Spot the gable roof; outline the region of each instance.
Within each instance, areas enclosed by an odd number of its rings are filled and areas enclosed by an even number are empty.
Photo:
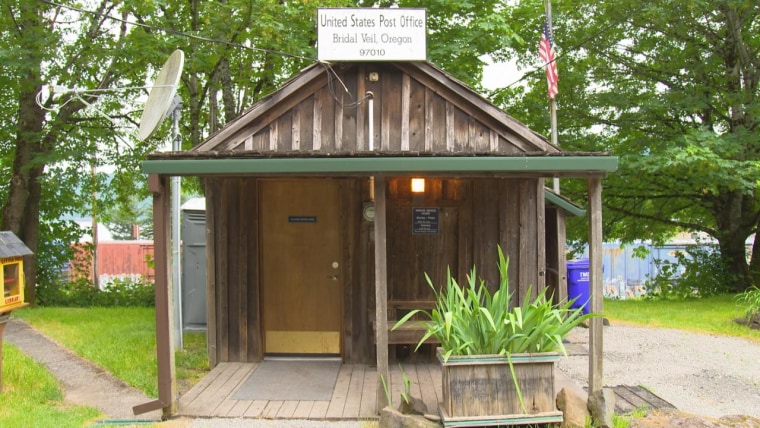
[[[575,154],[563,152],[543,137],[495,106],[452,76],[428,62],[384,62],[380,63],[338,63],[333,65],[317,63],[306,68],[276,91],[256,103],[202,143],[188,151],[150,154],[143,165],[144,172],[177,175],[240,174],[327,174],[331,172],[352,175],[379,173],[455,173],[478,174],[493,172],[514,172],[539,176],[583,176],[603,174],[617,169],[617,158],[598,153]]]
[[[0,231],[0,258],[6,258],[24,256],[34,254],[12,231]]]
[[[497,108],[449,74],[426,62],[401,62],[397,63],[362,64],[344,63],[333,66],[320,63],[313,64],[273,93],[261,100],[190,152],[265,150],[284,151],[351,152],[369,150],[365,128],[369,122],[369,100],[366,94],[371,93],[376,108],[374,124],[377,149],[439,153],[459,151],[502,153],[520,153],[533,152],[556,153],[560,150],[528,127]],[[414,151],[415,137],[420,144]]]

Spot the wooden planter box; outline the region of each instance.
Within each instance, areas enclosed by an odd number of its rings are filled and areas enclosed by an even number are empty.
[[[556,409],[555,398],[554,375],[555,363],[561,358],[559,353],[513,354],[511,358],[515,373],[528,413],[523,412],[512,376],[507,357],[496,355],[468,356],[453,356],[444,362],[442,349],[438,349],[438,357],[442,367],[442,384],[443,400],[439,408],[444,426],[451,427],[481,425],[512,425],[562,422],[562,412]]]

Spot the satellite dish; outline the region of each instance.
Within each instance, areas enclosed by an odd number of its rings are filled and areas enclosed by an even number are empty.
[[[184,62],[184,55],[183,51],[178,49],[173,52],[166,61],[153,84],[142,114],[137,138],[142,141],[149,138],[164,118],[170,111],[174,98],[182,71]]]

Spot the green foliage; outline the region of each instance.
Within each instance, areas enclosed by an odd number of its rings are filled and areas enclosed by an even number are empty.
[[[392,6],[422,8],[426,8],[428,33],[427,40],[428,59],[472,87],[480,89],[483,72],[483,56],[487,55],[496,60],[503,59],[508,55],[509,49],[515,45],[523,44],[523,40],[516,32],[508,17],[507,7],[503,1],[485,0],[476,0],[453,2],[430,0],[416,1],[412,0],[380,1],[380,7],[388,7]],[[374,6],[373,2],[367,2],[366,6]]]
[[[382,373],[380,377],[383,388],[386,400],[387,405],[392,407],[393,406],[392,401],[392,399],[390,391],[384,376],[383,377]]]
[[[29,282],[52,285],[61,262],[59,251],[47,243],[64,246],[79,239],[55,222],[65,216],[97,215],[106,223],[127,225],[140,212],[127,212],[148,195],[145,175],[141,173],[141,161],[168,141],[170,121],[164,121],[152,138],[141,142],[133,138],[147,90],[145,84],[155,78],[168,55],[177,47],[185,52],[185,65],[179,93],[184,105],[180,129],[182,150],[193,147],[316,60],[316,7],[423,7],[427,9],[429,59],[472,86],[479,86],[484,63],[481,56],[505,57],[509,46],[521,42],[511,26],[503,1],[491,0],[456,2],[394,0],[368,1],[329,0],[296,2],[231,0],[222,2],[107,0],[95,4],[52,4],[19,0],[4,1],[0,22],[0,195],[6,229],[24,232],[18,236],[30,245],[40,263],[40,279]],[[197,180],[185,180],[182,191],[203,192]],[[37,221],[53,226],[37,240]],[[24,172],[28,179],[12,179],[14,174]],[[24,218],[23,225],[10,224],[12,219]],[[10,194],[25,195],[10,201]],[[143,24],[130,25],[120,19]]]
[[[206,332],[185,332],[183,336],[183,345],[182,349],[175,349],[175,355],[176,375],[181,384],[185,384],[191,386],[201,380],[210,370],[206,345]],[[183,390],[181,385],[179,390]]]
[[[620,158],[620,169],[604,180],[604,237],[629,242],[640,240],[662,241],[679,230],[704,231],[717,239],[726,265],[731,271],[734,288],[739,291],[751,284],[750,277],[760,275],[760,262],[749,266],[743,250],[745,240],[757,231],[760,214],[760,151],[758,83],[760,42],[756,36],[760,18],[760,11],[753,0],[686,1],[656,0],[646,2],[569,0],[553,3],[554,37],[559,72],[558,127],[560,146],[567,151],[609,151]],[[516,46],[513,57],[526,75],[520,83],[493,92],[494,100],[533,129],[548,135],[550,125],[544,71],[537,62],[536,46],[542,23],[540,2],[526,1],[508,10],[510,21],[523,39],[537,42]],[[586,180],[562,180],[562,193],[572,199],[585,200]],[[569,222],[568,235],[572,240],[587,240],[587,225],[581,220]]]
[[[68,427],[81,427],[86,425],[101,414],[97,409],[88,407],[64,405],[63,395],[57,380],[40,364],[25,355],[14,346],[7,343],[3,347],[3,390],[0,402],[0,426],[9,427],[40,427],[45,426]]]
[[[491,295],[483,279],[477,280],[476,267],[472,268],[464,287],[460,287],[448,269],[446,283],[443,289],[437,291],[426,273],[426,278],[435,295],[436,305],[431,311],[417,310],[411,311],[392,327],[397,328],[419,313],[428,319],[426,333],[419,342],[418,347],[432,336],[440,341],[446,359],[453,355],[473,355],[494,354],[507,355],[512,353],[559,352],[567,353],[561,339],[573,328],[594,314],[583,315],[581,309],[571,309],[572,301],[555,307],[543,292],[533,298],[527,293],[522,305],[509,309],[510,294],[507,271],[508,260],[498,247],[500,281],[498,289]]]
[[[410,379],[404,370],[402,365],[399,363],[400,372],[401,370],[402,379],[404,386],[404,391],[400,394],[403,401],[407,404],[409,404],[411,395],[411,381]]]
[[[665,260],[655,260],[658,272],[657,276],[648,279],[645,283],[647,290],[646,298],[663,299],[678,299],[706,297],[726,293],[731,290],[732,278],[721,257],[718,249],[713,246],[696,245],[687,247],[684,251],[675,252],[676,262]]]
[[[38,286],[37,292],[40,306],[63,307],[151,307],[155,305],[154,294],[154,284],[137,275],[112,276],[100,289],[93,286],[89,279],[83,278],[61,284],[45,284]]]
[[[612,428],[629,428],[633,420],[645,417],[647,412],[647,407],[638,407],[629,413],[623,414],[613,414],[612,418],[613,426]],[[587,418],[586,428],[591,428],[595,425],[592,424],[591,418]]]
[[[737,302],[746,308],[745,310],[744,317],[748,320],[752,320],[760,316],[760,287],[754,286],[735,296]]]
[[[74,259],[75,255],[74,249],[69,243],[78,241],[83,230],[75,222],[58,219],[42,222],[40,226],[41,239],[38,250],[35,254],[35,258],[37,265],[37,286],[54,286],[62,284],[67,278],[62,277],[62,272],[66,271],[70,261]]]

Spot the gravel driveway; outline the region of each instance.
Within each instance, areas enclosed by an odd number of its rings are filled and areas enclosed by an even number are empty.
[[[623,326],[606,326],[604,330],[604,350],[603,373],[605,386],[630,385],[643,386],[684,412],[716,418],[721,416],[738,414],[760,417],[760,345],[743,339],[684,332],[680,330]],[[588,378],[588,356],[577,355],[560,360],[559,368],[580,384],[586,386]],[[588,329],[577,329],[567,337],[571,343],[588,344]]]

